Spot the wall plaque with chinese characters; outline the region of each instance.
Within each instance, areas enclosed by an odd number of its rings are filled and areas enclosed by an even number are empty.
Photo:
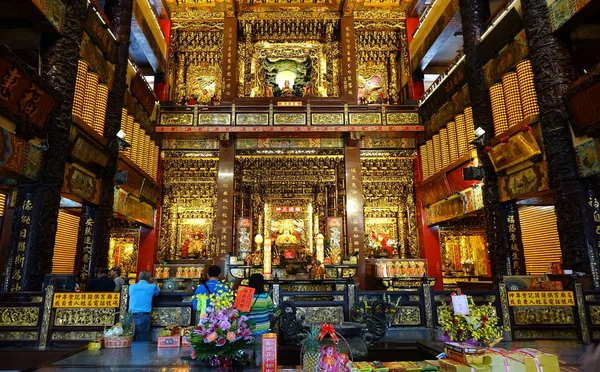
[[[14,117],[29,121],[39,126],[43,126],[51,112],[56,101],[49,95],[47,91],[37,84],[23,70],[18,68],[8,55],[10,53],[6,47],[0,47],[0,106],[10,112]]]
[[[116,292],[100,293],[91,292],[89,293],[55,293],[53,298],[52,307],[55,308],[118,308],[120,305],[120,293]]]
[[[237,70],[236,66],[237,58],[237,32],[238,28],[237,23],[237,18],[231,17],[226,17],[224,21],[223,48],[223,76],[222,99],[227,101],[237,96]]]
[[[278,101],[277,104],[277,106],[302,106],[302,102],[300,101]]]
[[[232,143],[223,141],[220,148],[217,182],[216,230],[216,250],[219,260],[224,259],[225,255],[232,252],[233,236],[234,190],[234,161],[235,151]]]
[[[21,291],[26,274],[24,271],[26,258],[28,254],[27,250],[28,246],[28,237],[30,234],[33,215],[33,205],[31,199],[30,200],[31,195],[27,195],[21,206],[21,214],[19,218],[19,226],[16,251],[13,252],[13,258],[12,269],[8,274],[8,290],[12,292],[16,292]]]
[[[575,301],[573,292],[569,291],[509,291],[508,294],[509,305],[512,306],[575,306]]]
[[[86,17],[85,30],[90,37],[104,53],[109,61],[115,63],[116,44],[117,44],[115,39],[108,30],[108,28],[101,19],[95,10],[93,6],[89,6]]]
[[[277,206],[273,209],[277,212],[300,212],[302,211],[302,207],[300,206]]]

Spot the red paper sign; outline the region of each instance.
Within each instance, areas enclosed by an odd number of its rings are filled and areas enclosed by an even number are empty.
[[[249,312],[252,306],[252,303],[255,290],[254,288],[245,286],[240,286],[237,291],[237,293],[234,304],[234,308],[244,312]]]
[[[274,333],[267,333],[263,335],[262,342],[262,372],[277,372],[277,335]]]

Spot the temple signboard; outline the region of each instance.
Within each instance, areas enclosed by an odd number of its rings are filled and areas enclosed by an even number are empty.
[[[131,92],[133,96],[137,99],[140,105],[148,115],[152,115],[156,102],[156,98],[141,74],[137,73],[132,80],[131,85]]]
[[[98,293],[91,292],[87,293],[55,293],[53,298],[52,305],[53,308],[116,308],[120,306],[120,293],[116,292]]]
[[[89,6],[86,17],[85,30],[90,37],[105,54],[110,62],[115,63],[116,47],[116,41],[94,8],[94,6]]]
[[[23,120],[30,122],[38,126],[43,126],[46,122],[55,104],[55,100],[48,94],[48,91],[41,86],[35,77],[29,76],[26,69],[19,66],[11,52],[5,47],[0,47],[0,113],[9,119],[16,122]]]

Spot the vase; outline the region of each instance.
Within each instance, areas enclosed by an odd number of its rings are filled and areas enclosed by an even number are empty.
[[[233,360],[234,359],[217,356],[211,356],[213,357],[209,357],[206,361],[206,365],[216,371],[226,372],[233,371]]]

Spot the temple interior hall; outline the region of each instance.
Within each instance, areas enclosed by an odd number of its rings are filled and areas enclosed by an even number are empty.
[[[130,289],[143,277],[161,289],[148,310],[150,341],[161,345],[164,329],[197,327],[203,315],[195,300],[214,266],[221,268],[218,277],[235,288],[249,286],[258,273],[275,310],[270,329],[277,337],[280,365],[297,365],[302,353],[298,336],[315,324],[332,323],[351,339],[363,337],[365,354],[357,360],[391,362],[396,349],[403,361],[432,359],[445,349],[439,338],[448,336],[443,315],[455,295],[467,295],[472,307],[490,306],[501,330],[502,347],[510,348],[519,343],[557,355],[564,371],[577,370],[586,345],[600,340],[600,0],[4,0],[0,18],[0,353],[22,353],[7,363],[8,369],[87,367],[109,359],[108,354],[70,356],[101,340],[109,328],[133,314]],[[156,366],[161,350],[134,343],[140,359],[127,359],[127,368],[170,368],[186,358],[174,352]],[[385,322],[366,321],[379,307]],[[114,284],[114,290],[99,290],[98,283]]]

